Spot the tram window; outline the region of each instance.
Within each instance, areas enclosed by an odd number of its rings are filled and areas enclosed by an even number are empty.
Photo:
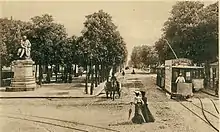
[[[189,71],[187,72],[186,73],[186,79],[187,81],[191,80],[191,75]]]
[[[213,78],[216,78],[216,68],[213,68]]]
[[[204,70],[203,68],[201,71],[201,78],[204,78],[205,75]]]
[[[177,69],[173,69],[172,81],[173,79],[175,81],[179,74],[179,70]]]
[[[199,77],[199,71],[197,70],[195,71],[196,75],[195,73],[195,78],[198,79]]]
[[[194,69],[192,72],[192,78],[196,78],[196,73]]]
[[[165,77],[165,70],[163,68],[162,73],[162,77]]]

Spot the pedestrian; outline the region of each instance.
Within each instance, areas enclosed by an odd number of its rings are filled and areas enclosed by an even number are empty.
[[[180,73],[175,82],[178,83],[185,83],[185,79],[182,75],[182,73]]]
[[[133,68],[132,74],[135,74],[135,70]]]
[[[137,124],[141,124],[145,122],[146,122],[141,110],[142,104],[143,106],[143,101],[141,95],[140,97],[140,92],[139,91],[135,91],[135,93],[134,102],[132,102],[130,103],[135,105],[135,109],[134,116],[132,119],[132,122]]]
[[[142,108],[142,112],[146,122],[154,122],[155,120],[153,116],[148,107],[147,98],[145,95],[147,93],[145,91],[141,91],[143,103]]]

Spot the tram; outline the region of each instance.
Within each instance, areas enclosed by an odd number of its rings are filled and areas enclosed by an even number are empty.
[[[164,65],[157,67],[157,75],[156,84],[161,88],[171,95],[171,98],[177,96],[181,96],[188,97],[193,96],[193,92],[204,88],[204,67],[198,66],[193,65],[192,61],[188,59],[182,58],[178,59],[166,60]],[[182,74],[185,79],[185,83],[177,83],[175,82],[180,73],[182,73]]]

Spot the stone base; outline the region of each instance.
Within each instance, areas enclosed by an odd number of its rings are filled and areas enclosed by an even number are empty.
[[[31,60],[17,60],[13,62],[14,77],[12,80],[11,86],[7,88],[6,87],[6,91],[14,92],[23,91],[31,91],[35,90],[36,87],[36,85],[37,87],[35,78],[33,74],[33,66],[34,62]]]
[[[16,92],[29,91],[34,91],[36,89],[34,88],[19,88],[7,87],[6,90],[6,92]]]

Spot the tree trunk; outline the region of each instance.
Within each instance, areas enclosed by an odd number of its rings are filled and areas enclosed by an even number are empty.
[[[92,68],[91,73],[91,84],[90,91],[90,95],[93,95],[94,85],[94,70]]]
[[[1,55],[0,58],[0,88],[2,85],[2,68]]]
[[[55,70],[56,82],[58,82],[58,75],[59,67],[57,63],[55,66]]]
[[[104,74],[103,77],[104,80],[103,81],[107,80],[108,82],[107,76],[106,78],[107,74],[107,68],[104,64],[103,73]]]
[[[37,80],[37,71],[38,73],[37,68],[38,65],[36,63],[35,72],[35,80]]]
[[[74,77],[77,77],[77,71],[76,73],[77,67],[76,69],[77,64],[75,64],[74,71]]]
[[[88,94],[88,68],[86,63],[86,74],[85,87],[85,93]]]
[[[51,74],[50,76],[50,71],[48,67],[48,64],[46,64],[46,71],[47,75],[46,79],[47,83],[50,83],[50,78]]]
[[[42,85],[43,73],[42,64],[40,62],[39,67],[39,85]]]
[[[101,71],[100,76],[101,74],[101,82],[104,82],[104,67],[102,62],[101,66],[101,70],[99,71]]]
[[[99,64],[97,69],[99,70],[97,70],[98,80],[98,86],[101,82],[100,73],[100,66]]]
[[[64,83],[67,83],[67,66],[68,65],[64,66]]]
[[[95,67],[95,87],[99,86],[98,85],[98,64],[96,64]]]
[[[89,66],[88,75],[88,82],[91,82],[91,79],[90,81],[91,77],[90,79],[91,73],[91,65]]]
[[[69,68],[69,83],[72,83],[72,65],[70,65]]]

